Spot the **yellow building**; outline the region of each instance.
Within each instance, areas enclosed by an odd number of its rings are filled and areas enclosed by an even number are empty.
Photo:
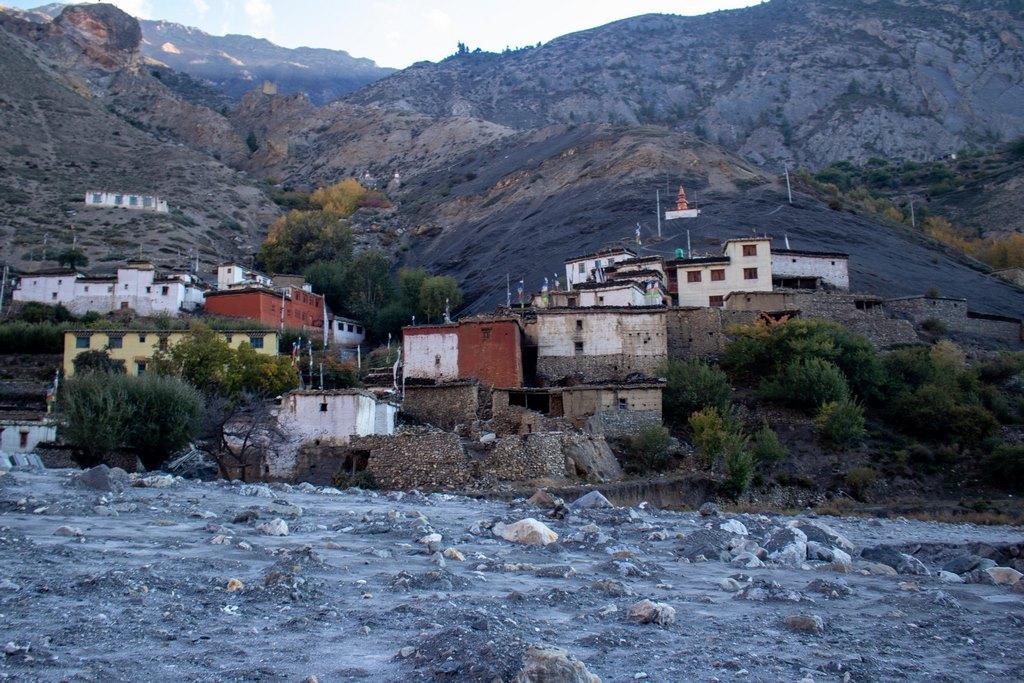
[[[65,331],[64,343],[63,371],[66,377],[74,375],[74,359],[80,354],[87,351],[106,351],[113,361],[123,364],[127,375],[137,376],[145,372],[147,365],[157,350],[167,349],[191,333],[187,330],[107,330],[84,329]],[[232,348],[237,348],[243,343],[249,343],[257,353],[268,355],[278,355],[278,336],[276,331],[252,330],[218,330]]]

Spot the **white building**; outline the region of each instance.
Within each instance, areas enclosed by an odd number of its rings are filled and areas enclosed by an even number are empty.
[[[365,329],[361,323],[355,320],[336,316],[331,319],[331,335],[334,344],[343,348],[352,349],[364,343],[365,339]]]
[[[682,306],[723,307],[725,296],[734,291],[772,291],[772,264],[771,241],[768,237],[759,237],[727,240],[721,256],[692,257],[668,261],[670,291],[675,284],[677,305]]]
[[[850,285],[848,267],[849,258],[847,254],[836,252],[822,252],[786,249],[782,250],[773,249],[772,254],[772,277],[777,286],[796,288],[817,288],[818,284],[835,289],[848,290]]]
[[[297,469],[299,450],[304,445],[327,446],[346,445],[355,437],[378,434],[389,435],[394,433],[398,405],[378,399],[372,394],[362,390],[346,389],[342,390],[302,390],[290,392],[282,397],[280,406],[276,409],[275,420],[283,442],[270,445],[265,456],[262,474],[267,479],[292,479]]]
[[[142,195],[100,191],[90,191],[85,194],[85,204],[88,206],[121,208],[138,210],[162,212],[167,213],[169,209],[166,201],[152,195]]]
[[[218,266],[217,271],[217,287],[218,291],[256,286],[272,288],[274,283],[271,277],[252,269],[247,268],[235,263],[225,263]]]
[[[459,378],[459,345],[458,324],[452,324],[421,326],[403,329],[403,370],[405,379],[427,379],[439,382],[453,381]]]
[[[204,288],[195,276],[183,273],[159,278],[153,264],[146,261],[130,261],[126,266],[119,268],[114,277],[88,277],[74,270],[61,270],[43,271],[23,276],[13,294],[13,300],[23,302],[38,302],[52,305],[61,304],[74,314],[79,315],[92,311],[103,313],[129,309],[141,315],[167,314],[175,315],[181,311],[191,311],[201,307],[204,301]]]
[[[566,259],[565,263],[566,285],[569,289],[583,283],[602,280],[605,267],[623,261],[636,258],[636,254],[631,250],[624,248],[610,248],[600,250],[594,253]]]
[[[40,443],[56,441],[56,424],[48,418],[36,419],[23,418],[25,419],[12,418],[10,419],[0,419],[0,452],[8,454],[33,452]]]
[[[660,293],[653,303],[648,304],[649,298],[645,290],[641,285],[631,281],[619,281],[615,280],[602,283],[583,283],[575,286],[578,296],[578,306],[583,307],[606,306],[626,307],[631,306],[660,305],[661,301]]]

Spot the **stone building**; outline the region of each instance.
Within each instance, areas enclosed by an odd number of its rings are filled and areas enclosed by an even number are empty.
[[[990,339],[995,341],[1015,345],[1023,341],[1022,322],[1020,318],[969,311],[967,300],[959,298],[924,296],[914,296],[891,299],[884,301],[885,308],[918,325],[933,321],[939,323],[948,330]]]
[[[536,376],[539,383],[551,383],[570,376],[586,377],[588,381],[624,380],[633,375],[656,376],[667,355],[664,308],[620,307],[609,308],[538,309],[533,320],[526,325],[528,356],[536,355]]]
[[[600,282],[606,279],[605,272],[608,267],[620,262],[636,258],[637,254],[632,250],[620,247],[611,247],[592,253],[574,257],[565,260],[566,289],[573,289],[577,285],[589,282]]]
[[[114,276],[87,276],[75,270],[63,269],[40,271],[23,275],[13,293],[14,301],[43,303],[53,305],[60,304],[76,315],[92,312],[104,313],[127,310],[146,316],[160,314],[176,315],[181,312],[191,312],[203,306],[205,287],[193,274],[184,273],[161,275],[157,273],[152,263],[142,260],[134,260],[119,268]]]
[[[731,326],[748,325],[757,321],[760,315],[758,311],[750,310],[733,310],[718,308],[690,307],[688,308],[670,308],[665,312],[668,357],[672,359],[685,359],[714,357],[723,353],[729,341],[728,333]]]
[[[222,291],[237,288],[260,287],[274,287],[274,282],[272,277],[255,270],[247,268],[236,263],[227,262],[219,265],[217,269],[217,290]]]
[[[450,430],[458,424],[467,424],[477,419],[479,404],[479,389],[476,381],[457,381],[448,383],[423,385],[409,384],[405,385],[401,408],[402,414],[415,420]]]
[[[668,288],[677,306],[722,307],[726,296],[735,291],[772,291],[772,269],[771,240],[765,236],[726,240],[721,255],[697,257],[679,258],[666,262],[665,266],[668,277]]]
[[[115,363],[122,365],[127,375],[136,376],[146,373],[147,365],[158,350],[166,350],[192,333],[186,330],[79,329],[66,331],[64,337],[63,372],[66,377],[74,376],[74,360],[79,354],[89,351],[106,351]],[[252,330],[218,330],[217,334],[222,335],[231,348],[237,348],[244,343],[249,343],[256,352],[265,355],[278,355],[278,335],[276,331]]]
[[[522,353],[522,330],[518,317],[497,315],[466,318],[454,323],[435,325],[410,326],[403,329],[403,356],[404,376],[406,380],[424,380],[438,383],[474,379],[488,386],[521,386],[525,377]]]
[[[316,336],[322,335],[328,314],[323,297],[301,288],[289,286],[279,290],[258,286],[250,286],[208,292],[205,298],[204,308],[209,314],[255,320],[269,327],[281,327],[300,330]]]
[[[590,384],[562,387],[528,388],[502,388],[493,390],[491,397],[492,414],[498,418],[512,409],[523,408],[537,412],[547,417],[567,419],[579,429],[588,424],[600,426],[602,432],[609,436],[622,436],[635,434],[642,426],[662,424],[662,400],[664,384],[656,382],[638,383],[606,384]]]
[[[836,252],[824,252],[784,249],[773,249],[771,253],[771,263],[773,284],[778,287],[789,288],[814,289],[821,287],[842,290],[849,290],[850,284],[848,268],[849,258],[847,254]]]

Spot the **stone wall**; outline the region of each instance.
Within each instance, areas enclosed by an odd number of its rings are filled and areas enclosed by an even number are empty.
[[[628,411],[622,410],[599,412],[588,418],[586,425],[586,431],[603,435],[607,438],[618,439],[628,439],[638,434],[646,427],[663,425],[661,411]]]
[[[513,481],[548,478],[564,478],[566,474],[565,457],[562,450],[562,432],[547,432],[545,433],[531,433],[523,436],[513,435],[499,438],[489,456],[481,463],[483,469],[500,480]]]
[[[728,342],[727,329],[733,325],[751,324],[756,321],[758,316],[757,312],[741,310],[736,311],[713,308],[670,308],[666,312],[667,354],[670,359],[681,359],[714,357],[723,353]]]
[[[406,490],[415,488],[434,489],[463,487],[473,480],[473,468],[458,436],[451,433],[430,433],[426,434],[400,434],[380,439],[379,444],[371,450],[366,470],[372,474],[380,488]]]
[[[580,308],[536,311],[537,376],[539,380],[555,381],[564,377],[579,376],[588,381],[621,380],[633,374],[655,376],[658,368],[667,357],[664,309],[612,308]]]
[[[1024,333],[1020,320],[999,316],[992,316],[971,312],[967,312],[964,331],[971,334],[997,340],[1011,344],[1018,345],[1024,340]]]
[[[650,355],[641,356],[626,354],[609,355],[547,356],[538,357],[537,364],[538,379],[554,381],[567,377],[580,377],[588,381],[621,381],[632,375],[642,375],[648,377],[656,377],[667,356],[663,355],[656,356]]]
[[[453,383],[436,385],[407,385],[401,408],[403,414],[418,421],[451,430],[455,425],[471,422],[477,418],[479,406],[478,389],[476,383]]]
[[[964,331],[966,326],[967,312],[967,302],[963,299],[958,299],[920,296],[886,300],[885,307],[889,310],[919,325],[927,320],[936,320],[942,322],[949,330]]]

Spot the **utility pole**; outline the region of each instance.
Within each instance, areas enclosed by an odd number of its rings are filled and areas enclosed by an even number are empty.
[[[912,228],[916,228],[916,219],[913,199],[911,197],[910,202],[910,215],[912,223]]]
[[[2,280],[0,280],[0,316],[2,316],[5,299],[7,279],[8,279],[9,266],[5,264],[3,270]]]
[[[657,227],[657,234],[660,240],[662,235],[661,228],[661,222],[660,199],[660,187],[656,191],[656,205]]]
[[[788,197],[788,201],[791,206],[793,202],[792,193],[789,174],[788,171],[788,163],[784,164],[785,171],[785,175],[787,187]]]
[[[692,258],[691,244],[690,237],[690,232],[691,231],[687,230],[687,258]]]

